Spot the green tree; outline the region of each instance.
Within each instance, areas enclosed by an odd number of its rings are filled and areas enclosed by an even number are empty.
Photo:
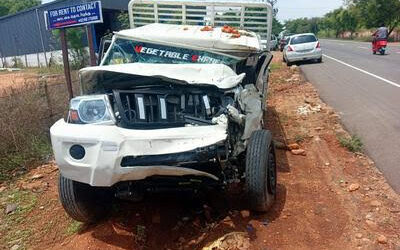
[[[283,25],[275,16],[273,19],[272,32],[272,34],[276,34],[275,35],[280,33],[283,29],[284,26]]]
[[[346,9],[344,9],[338,14],[339,16],[338,17],[340,20],[340,22],[343,27],[343,31],[349,31],[351,35],[351,40],[353,37],[353,35],[355,31],[356,31],[358,27],[359,21],[358,8],[357,10],[355,6],[350,6]]]
[[[330,12],[325,16],[326,20],[326,25],[327,27],[335,32],[335,36],[337,39],[340,35],[345,29],[345,28],[342,21],[341,14],[343,10],[343,8],[338,8],[340,9],[335,9],[334,11]]]
[[[356,0],[352,1],[359,10],[362,18],[361,20],[363,24],[366,28],[374,28],[379,27],[383,24],[389,28],[389,36],[393,31],[400,23],[400,0]]]
[[[88,63],[88,54],[85,48],[84,40],[83,39],[86,34],[86,30],[85,27],[77,27],[75,28],[70,28],[66,29],[66,33],[67,41],[70,52],[72,59],[71,65],[73,69],[79,69],[85,67]],[[60,38],[60,34],[59,30],[55,30],[53,31],[53,35],[58,41]]]
[[[41,0],[0,0],[0,17],[16,13],[30,8],[41,4]]]

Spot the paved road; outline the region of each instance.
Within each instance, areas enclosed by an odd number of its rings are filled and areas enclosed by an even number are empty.
[[[344,124],[351,133],[359,135],[364,143],[366,151],[372,158],[395,190],[400,194],[400,45],[389,46],[388,56],[372,55],[370,43],[321,40],[324,56],[322,64],[303,64],[301,68],[307,79],[317,87],[323,100],[336,109],[340,114]]]

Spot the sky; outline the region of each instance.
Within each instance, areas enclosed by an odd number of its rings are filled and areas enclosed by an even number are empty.
[[[290,19],[294,19],[302,17],[319,17],[339,7],[343,4],[343,0],[278,0],[278,7],[279,11],[277,17],[279,21],[284,21]]]
[[[281,21],[303,17],[319,17],[341,6],[344,0],[278,0],[278,6],[279,10],[277,18]],[[42,0],[42,3],[46,3],[54,0]]]

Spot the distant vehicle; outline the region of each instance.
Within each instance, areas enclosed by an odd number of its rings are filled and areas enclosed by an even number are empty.
[[[279,44],[279,48],[282,53],[284,49],[288,42],[288,41],[292,35],[295,35],[291,33],[289,33],[285,35],[280,39]]]
[[[271,36],[270,45],[270,51],[274,51],[278,49],[278,40],[276,36],[274,35]]]
[[[314,60],[320,63],[322,62],[322,51],[320,45],[320,43],[315,35],[311,33],[304,34],[298,34],[290,37],[288,43],[284,49],[283,54],[283,58],[284,62],[286,62],[288,66],[291,66],[294,62]]]

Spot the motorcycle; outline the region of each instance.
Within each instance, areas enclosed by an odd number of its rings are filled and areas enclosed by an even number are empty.
[[[386,41],[388,40],[375,40],[375,38],[372,44],[372,48],[374,56],[378,51],[381,55],[385,55],[388,42]]]

